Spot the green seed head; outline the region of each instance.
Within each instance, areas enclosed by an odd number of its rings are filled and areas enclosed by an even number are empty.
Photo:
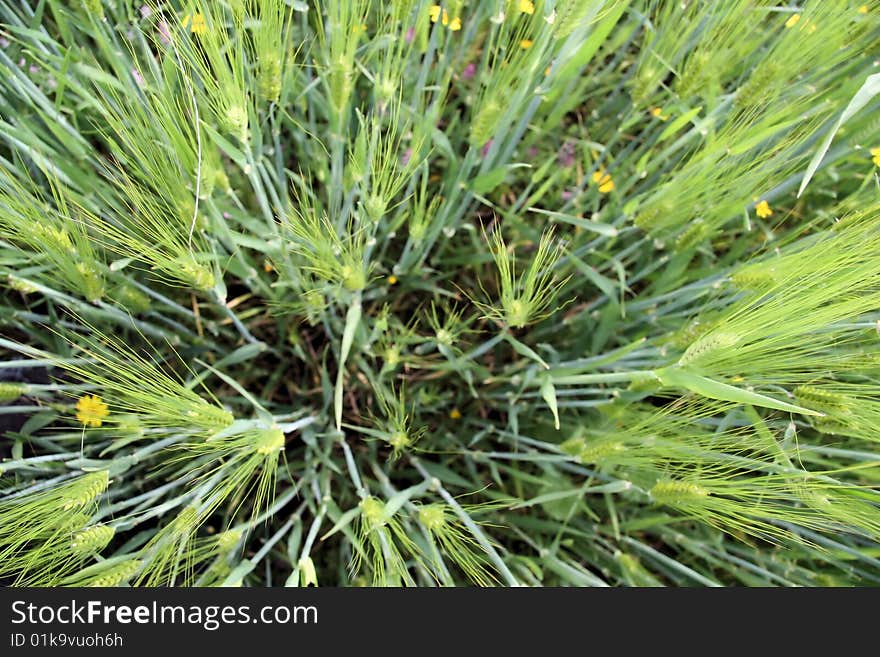
[[[64,251],[73,253],[76,250],[66,229],[37,224],[33,229],[36,238],[45,246],[53,250]]]
[[[451,346],[453,341],[453,334],[445,328],[440,328],[435,332],[436,341],[440,344],[448,346]]]
[[[112,567],[102,574],[92,579],[86,586],[106,588],[116,587],[130,580],[138,571],[141,567],[142,561],[134,559],[122,562]]]
[[[502,103],[494,98],[489,98],[478,109],[471,125],[470,142],[472,147],[480,148],[489,141],[496,129],[499,120],[504,111],[504,107]]]
[[[659,504],[673,505],[672,506],[697,502],[707,497],[710,492],[698,485],[688,482],[672,480],[658,482],[648,491],[653,500]]]
[[[7,276],[7,281],[10,289],[14,290],[23,294],[29,294],[38,292],[38,288],[31,283],[25,280],[11,274]]]
[[[0,382],[0,403],[7,403],[16,400],[27,392],[28,388],[27,384],[3,382]]]
[[[654,233],[663,226],[666,222],[664,221],[674,210],[672,203],[667,200],[658,200],[653,202],[649,201],[646,205],[636,216],[634,220],[635,225],[643,231],[647,233]]]
[[[383,355],[384,362],[386,367],[396,367],[400,362],[400,351],[398,345],[390,345],[384,350]]]
[[[170,531],[174,534],[180,536],[189,536],[195,529],[199,522],[199,512],[194,506],[187,506],[180,511],[169,526]]]
[[[360,502],[360,506],[364,520],[368,529],[375,529],[384,526],[387,521],[385,514],[385,504],[377,498],[373,497],[368,497]]]
[[[688,228],[677,237],[674,248],[677,252],[687,251],[694,248],[704,242],[708,236],[711,228],[701,220],[696,220]]]
[[[393,432],[387,442],[393,447],[395,451],[399,451],[405,448],[411,444],[411,439],[407,432],[402,431]]]
[[[763,265],[744,267],[730,276],[732,284],[742,290],[759,290],[767,288],[777,283],[776,271],[774,267]]]
[[[564,39],[582,25],[586,15],[590,9],[591,4],[577,0],[560,0],[556,5],[556,16],[553,26],[553,34],[555,38]]]
[[[363,289],[366,285],[366,276],[362,267],[356,267],[349,264],[344,264],[341,270],[341,279],[344,287],[350,291],[355,292]]]
[[[236,136],[243,141],[247,141],[248,115],[247,111],[244,107],[237,105],[232,105],[227,108],[224,118],[224,126],[228,132]]]
[[[683,73],[677,84],[678,92],[685,97],[697,94],[704,90],[711,88],[717,76],[717,71],[713,65],[713,60],[708,51],[704,50],[698,50],[688,60]]]
[[[755,69],[746,83],[742,85],[734,99],[734,106],[740,109],[768,102],[771,98],[770,92],[778,87],[779,78],[783,77],[783,69],[779,64],[768,58],[761,62]]]
[[[343,61],[329,70],[327,77],[329,84],[330,92],[329,96],[332,108],[337,111],[341,110],[345,106],[352,91],[352,74],[350,69]]]
[[[193,289],[205,291],[213,288],[215,281],[214,275],[210,269],[190,259],[185,259],[179,262],[179,269],[177,273],[183,280],[192,285]]]
[[[234,416],[230,412],[207,403],[203,403],[194,406],[187,411],[186,414],[194,425],[211,429],[222,429],[231,425],[234,421]]]
[[[146,312],[150,309],[151,305],[150,297],[136,288],[128,284],[123,283],[114,289],[111,295],[118,303],[131,312],[140,313]]]
[[[218,550],[225,553],[234,549],[240,541],[242,536],[242,532],[238,530],[228,530],[218,534],[216,538]]]
[[[441,529],[447,524],[447,520],[445,510],[443,504],[430,504],[420,508],[418,512],[418,519],[430,532],[435,532]]]
[[[803,385],[794,389],[794,395],[799,404],[806,405],[809,409],[825,412],[846,412],[853,402],[843,395],[824,390],[815,386]]]
[[[605,442],[594,445],[587,446],[579,452],[578,457],[582,464],[600,464],[608,458],[625,451],[625,446],[619,442]]]
[[[73,487],[71,491],[70,496],[63,507],[65,510],[74,508],[79,509],[84,507],[92,502],[105,491],[109,483],[109,477],[107,469],[95,472],[89,473],[79,479]]]
[[[260,94],[266,100],[270,102],[278,102],[282,86],[282,65],[281,58],[277,55],[272,53],[268,53],[259,57],[259,72],[258,81]]]
[[[70,548],[74,554],[82,556],[98,552],[104,548],[112,539],[115,533],[115,528],[102,524],[98,524],[75,533],[71,539]]]
[[[375,90],[377,97],[380,102],[387,102],[393,99],[397,90],[397,86],[392,78],[384,76],[380,76],[376,83]]]
[[[285,442],[285,438],[284,433],[279,429],[275,428],[266,430],[260,432],[256,441],[255,445],[257,453],[263,455],[268,455],[273,454],[283,449]]]
[[[364,202],[364,208],[369,218],[374,222],[378,223],[384,215],[387,207],[387,204],[383,198],[376,194],[371,194]]]
[[[102,275],[94,264],[86,262],[81,262],[76,265],[77,272],[81,275],[82,293],[85,298],[94,303],[98,301],[103,297],[105,292]]]
[[[104,14],[102,5],[101,0],[82,0],[83,6],[87,13],[98,19],[103,18]]]
[[[735,334],[723,332],[711,332],[691,344],[680,358],[678,364],[682,366],[691,365],[706,361],[714,352],[732,347],[739,341],[739,337]]]
[[[528,323],[530,312],[528,305],[522,299],[516,298],[504,304],[505,310],[506,320],[509,325],[514,328],[522,328]]]

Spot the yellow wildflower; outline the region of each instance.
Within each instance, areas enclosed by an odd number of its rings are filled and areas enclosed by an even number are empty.
[[[192,33],[199,35],[207,33],[207,24],[204,15],[201,13],[197,13],[192,15],[188,14],[182,19],[181,24],[183,28],[189,27]]]
[[[795,26],[799,22],[801,17],[800,14],[793,14],[785,23],[785,28],[791,28]]]
[[[462,418],[462,414],[457,408],[453,408],[449,413],[449,417],[454,420],[458,420]]]
[[[651,109],[651,115],[663,121],[665,121],[670,117],[663,115],[661,107],[655,107]]]
[[[398,283],[398,279],[395,275],[392,275],[388,276],[387,281],[389,285],[394,285]]]
[[[870,153],[872,156],[872,161],[876,166],[880,167],[880,147],[870,148]]]
[[[762,200],[756,204],[755,209],[756,215],[760,218],[767,218],[773,215],[773,211],[766,200]]]
[[[599,189],[600,193],[608,193],[614,190],[615,185],[610,174],[606,173],[602,168],[593,173],[592,180],[599,185]]]
[[[531,15],[534,13],[535,7],[534,3],[529,0],[519,0],[518,7],[520,12]]]
[[[439,5],[432,5],[429,9],[429,15],[432,23],[436,23],[440,19],[443,26],[448,26],[451,31],[459,31],[462,26],[461,19],[458,17],[454,18],[450,21],[448,12]]]
[[[528,49],[532,47],[533,43],[533,41],[529,39],[524,39],[520,41],[520,47],[523,49]]]
[[[99,396],[93,395],[88,395],[79,399],[76,405],[76,417],[83,425],[97,428],[102,425],[102,420],[109,415],[108,406],[103,402]]]
[[[863,14],[867,14],[869,10],[868,6],[866,5],[862,5],[857,8],[858,13]]]

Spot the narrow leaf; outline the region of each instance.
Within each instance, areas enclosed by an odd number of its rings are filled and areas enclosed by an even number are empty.
[[[560,424],[557,400],[555,388],[551,377],[549,376],[542,377],[541,392],[543,398],[550,409],[554,417],[554,426],[556,430],[560,430]]]
[[[339,366],[334,394],[334,408],[336,424],[337,429],[341,430],[342,418],[342,400],[345,363],[349,354],[355,333],[361,318],[361,302],[358,296],[349,308],[346,317],[346,321],[343,333],[340,353]]]
[[[708,398],[742,404],[751,404],[757,406],[807,415],[820,416],[824,414],[785,402],[780,401],[770,397],[713,380],[679,367],[666,367],[654,372],[664,385],[672,387],[681,387]]]
[[[834,137],[843,124],[872,100],[880,91],[880,73],[869,76],[847,106],[841,116],[830,131],[813,157],[808,166],[797,195],[799,198],[811,179],[829,148]]]

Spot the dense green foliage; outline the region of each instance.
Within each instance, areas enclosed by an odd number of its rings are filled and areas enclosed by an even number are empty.
[[[0,581],[18,585],[880,585],[880,123],[880,6],[873,2],[715,0],[370,0],[0,0],[0,422]]]

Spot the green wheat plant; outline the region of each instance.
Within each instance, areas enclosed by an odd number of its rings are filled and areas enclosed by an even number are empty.
[[[855,0],[447,0],[0,0],[0,585],[23,586],[877,586],[880,576],[880,3]]]

